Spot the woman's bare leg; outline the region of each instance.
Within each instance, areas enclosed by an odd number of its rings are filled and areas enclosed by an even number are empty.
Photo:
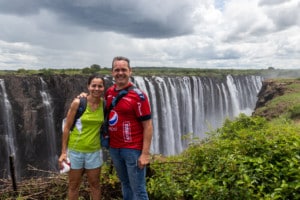
[[[79,189],[81,182],[83,171],[83,169],[76,170],[72,169],[69,172],[69,178],[68,195],[68,199],[71,200],[78,200],[79,196]]]
[[[97,169],[86,169],[86,173],[87,175],[88,181],[91,191],[91,195],[93,200],[101,200],[100,180],[100,175],[101,169],[99,168],[95,168]]]

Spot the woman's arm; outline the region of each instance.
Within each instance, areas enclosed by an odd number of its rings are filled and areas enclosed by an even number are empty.
[[[75,98],[71,104],[69,109],[67,115],[64,127],[63,126],[62,142],[62,146],[61,155],[59,159],[59,165],[61,166],[62,161],[67,161],[67,147],[69,136],[70,129],[73,124],[75,117],[77,111],[79,106],[80,100],[79,98]]]

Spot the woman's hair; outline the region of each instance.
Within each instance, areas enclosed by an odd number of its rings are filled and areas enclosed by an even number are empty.
[[[130,67],[130,60],[128,58],[121,56],[117,56],[113,58],[112,65],[112,69],[114,66],[114,62],[117,61],[121,61],[122,60],[127,62],[128,64],[129,69]]]
[[[88,79],[88,80],[87,84],[90,85],[93,79],[98,78],[102,80],[104,87],[105,85],[105,81],[102,75],[98,74],[95,74],[91,75]]]

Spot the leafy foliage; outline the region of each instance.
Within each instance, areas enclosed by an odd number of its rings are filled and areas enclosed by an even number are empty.
[[[300,119],[300,105],[297,105],[293,106],[290,110],[289,108],[290,118],[293,119]]]
[[[261,117],[249,117],[241,114],[235,121],[226,120],[223,127],[211,133],[208,139],[199,143],[194,143],[184,152],[180,155],[172,158],[168,158],[164,164],[158,164],[159,160],[150,166],[154,174],[148,181],[148,189],[151,199],[163,199],[167,200],[176,199],[203,199],[207,200],[222,199],[226,200],[239,199],[300,199],[300,133],[299,126],[288,120],[282,118],[269,122]],[[182,165],[177,165],[179,161]]]

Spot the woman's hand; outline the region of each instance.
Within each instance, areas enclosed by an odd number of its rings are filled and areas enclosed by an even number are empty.
[[[58,160],[59,168],[60,169],[64,168],[63,167],[62,162],[67,162],[67,154],[66,153],[62,153]]]

